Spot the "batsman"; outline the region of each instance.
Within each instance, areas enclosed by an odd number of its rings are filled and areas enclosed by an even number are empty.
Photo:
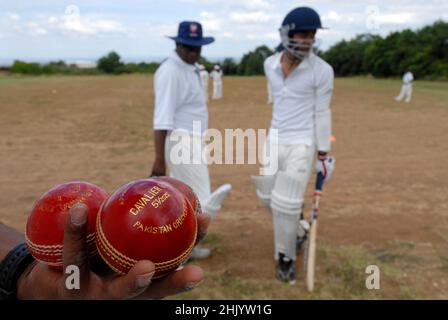
[[[305,192],[310,179],[313,163],[318,172],[322,172],[326,181],[330,178],[335,160],[328,155],[331,145],[332,123],[331,102],[334,84],[334,72],[332,67],[312,51],[317,30],[322,29],[321,20],[317,12],[309,7],[299,7],[287,14],[280,29],[281,43],[276,52],[265,60],[264,69],[273,98],[273,110],[270,133],[265,144],[263,155],[267,155],[266,148],[271,148],[274,141],[278,157],[278,169],[275,173],[264,171],[262,166],[261,176],[253,176],[256,188],[257,195],[272,213],[274,231],[275,253],[274,257],[277,262],[276,277],[281,281],[292,284],[296,281],[296,256],[305,243],[310,224],[304,219],[303,210]],[[277,132],[274,140],[273,132]]]

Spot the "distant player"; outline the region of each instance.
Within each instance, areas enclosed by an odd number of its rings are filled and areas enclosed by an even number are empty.
[[[275,254],[277,262],[276,275],[279,280],[289,283],[294,283],[296,278],[296,260],[297,250],[301,249],[306,238],[309,225],[303,217],[302,209],[304,202],[304,197],[312,169],[317,157],[316,169],[329,178],[332,170],[328,155],[331,145],[331,111],[330,107],[333,90],[334,71],[331,66],[311,51],[317,30],[322,28],[320,17],[312,8],[300,7],[290,12],[283,21],[280,31],[281,37],[281,45],[276,53],[265,60],[264,67],[273,99],[273,112],[269,139],[273,140],[272,129],[278,130],[278,171],[274,175],[266,173],[261,176],[253,177],[257,190],[257,194],[273,215]],[[266,142],[265,149],[270,146]]]
[[[207,101],[209,100],[208,87],[209,78],[209,74],[204,65],[201,65],[199,66],[200,70],[200,74],[204,92],[204,95]]]
[[[169,37],[176,42],[176,49],[157,69],[154,80],[155,101],[154,116],[154,126],[155,160],[152,171],[152,176],[163,176],[167,174],[166,166],[167,164],[171,176],[182,181],[190,186],[198,196],[203,210],[214,218],[220,209],[224,199],[230,191],[231,186],[227,184],[222,186],[212,193],[208,168],[208,164],[200,159],[197,164],[193,155],[201,154],[205,147],[204,134],[208,128],[208,112],[198,65],[197,63],[201,55],[202,46],[215,42],[213,37],[203,37],[201,24],[197,22],[185,22],[180,23],[177,37]],[[211,254],[210,249],[194,247],[191,258],[202,259],[206,258]],[[179,153],[187,155],[186,163],[176,158]],[[199,123],[203,132],[195,132],[193,123]]]
[[[215,100],[221,99],[223,95],[223,83],[222,81],[223,73],[219,65],[215,65],[213,70],[210,75],[213,80],[213,92],[212,99]]]
[[[411,71],[409,69],[403,76],[402,80],[403,82],[399,96],[398,96],[394,99],[399,102],[403,100],[404,97],[406,103],[410,103],[412,99],[412,93],[413,89],[412,84],[414,77]]]

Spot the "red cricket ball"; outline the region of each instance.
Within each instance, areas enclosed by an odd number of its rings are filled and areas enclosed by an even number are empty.
[[[155,265],[156,269],[154,278],[162,277],[175,269],[188,258],[195,244],[197,233],[197,223],[193,208],[178,190],[169,184],[153,179],[144,179],[131,182],[117,189],[104,203],[97,218],[97,248],[104,261],[116,272],[120,274],[125,274],[140,260],[151,260]]]
[[[200,202],[196,194],[192,189],[190,186],[179,180],[168,176],[160,176],[162,177],[157,177],[154,179],[160,180],[166,182],[170,184],[182,193],[187,200],[188,201],[189,201],[194,210],[196,217],[202,212]]]
[[[26,241],[28,249],[35,259],[55,268],[61,269],[63,266],[62,254],[63,250],[64,227],[70,208],[77,203],[84,203],[88,209],[87,243],[89,255],[93,256],[97,254],[95,243],[95,224],[97,215],[101,205],[108,196],[107,192],[95,185],[90,183],[79,181],[74,181],[55,186],[40,197],[35,203],[27,220],[26,233]]]

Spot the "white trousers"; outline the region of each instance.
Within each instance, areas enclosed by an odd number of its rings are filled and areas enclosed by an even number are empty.
[[[410,84],[403,84],[401,88],[399,96],[398,95],[395,99],[398,101],[405,99],[405,102],[409,103],[412,99],[412,92],[413,90],[412,83],[408,83]]]
[[[275,185],[272,192],[271,203],[271,208],[274,230],[275,259],[278,259],[280,253],[293,260],[296,260],[296,241],[298,234],[303,233],[299,223],[306,190],[310,177],[315,159],[316,149],[314,145],[310,146],[302,144],[292,144],[290,145],[278,144],[278,170],[275,180]]]
[[[221,99],[223,95],[223,85],[222,81],[214,81],[213,84],[213,94],[212,99],[214,100]]]
[[[200,163],[196,164],[193,160],[200,160],[196,157],[201,157],[203,148],[206,146],[201,136],[194,136],[186,133],[182,135],[188,139],[176,139],[176,141],[171,141],[170,134],[167,137],[165,143],[165,157],[171,177],[175,178],[189,185],[197,195],[202,206],[204,206],[211,194],[211,190],[209,172],[207,163],[203,161],[195,161]],[[189,159],[189,163],[179,163],[179,153],[182,153],[183,159]]]

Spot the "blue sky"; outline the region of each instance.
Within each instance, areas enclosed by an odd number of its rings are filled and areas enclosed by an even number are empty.
[[[216,43],[204,48],[203,55],[209,58],[238,57],[264,43],[272,47],[278,43],[278,28],[287,12],[298,6],[307,5],[316,9],[320,14],[324,25],[330,29],[318,33],[321,48],[325,49],[341,39],[349,39],[358,34],[367,32],[386,35],[392,31],[408,28],[416,29],[440,19],[448,21],[448,0],[414,0],[334,1],[326,0],[304,1],[269,0],[156,0],[142,1],[90,0],[38,0],[0,0],[0,61],[10,59],[40,60],[63,59],[94,59],[114,49],[127,60],[166,56],[173,48],[173,43],[164,36],[176,34],[178,22],[185,20],[196,20],[203,23],[206,35],[212,35],[217,39]]]

